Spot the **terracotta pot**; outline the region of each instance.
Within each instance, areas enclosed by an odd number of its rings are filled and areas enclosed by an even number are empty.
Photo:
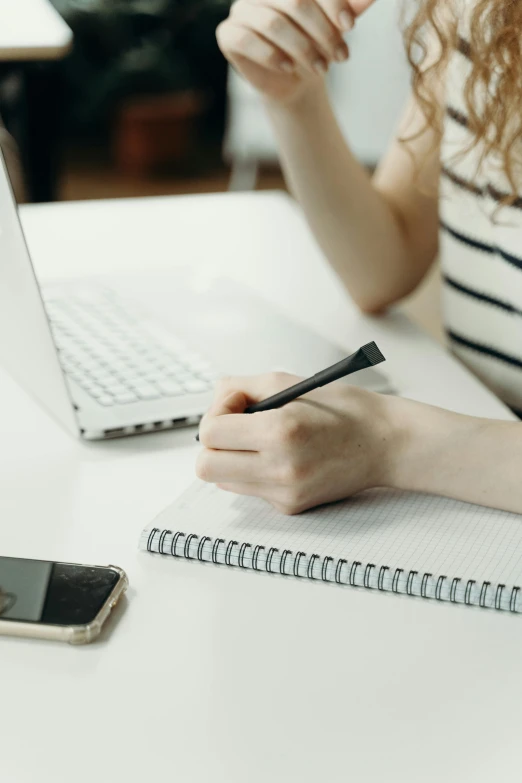
[[[120,106],[115,117],[113,145],[116,164],[123,172],[138,176],[146,174],[160,165],[173,164],[181,161],[187,157],[196,136],[197,122],[206,108],[206,102],[203,94],[191,90],[155,96],[136,97],[128,100]]]

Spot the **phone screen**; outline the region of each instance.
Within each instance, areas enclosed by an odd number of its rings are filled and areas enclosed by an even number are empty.
[[[67,563],[0,557],[0,620],[5,620],[58,625],[84,625],[92,622],[111,593],[119,578],[119,574],[111,568],[86,566]]]

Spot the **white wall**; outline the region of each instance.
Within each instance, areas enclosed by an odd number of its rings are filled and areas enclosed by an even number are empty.
[[[351,51],[351,58],[346,64],[332,66],[330,78],[331,93],[339,122],[355,153],[364,163],[375,164],[382,154],[395,128],[409,89],[409,71],[404,53],[399,25],[399,0],[378,0],[372,8],[358,20],[356,28],[347,38]],[[227,158],[254,158],[260,160],[274,160],[277,155],[275,142],[257,94],[231,70],[229,82],[229,122],[225,151]]]
[[[375,163],[381,156],[390,140],[407,98],[410,81],[409,67],[405,55],[399,21],[399,10],[400,0],[378,0],[358,21],[353,33],[347,38],[351,52],[351,58],[346,64],[332,69],[331,84],[333,101],[340,124],[355,153],[364,162]]]

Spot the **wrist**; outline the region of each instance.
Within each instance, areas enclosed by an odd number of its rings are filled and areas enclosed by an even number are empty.
[[[389,434],[384,460],[384,471],[385,485],[391,488],[405,490],[420,490],[421,478],[428,468],[429,463],[435,461],[436,445],[434,435],[438,431],[433,421],[438,410],[414,401],[394,396],[385,396],[384,401]]]
[[[275,100],[268,97],[264,97],[264,102],[269,114],[276,118],[281,115],[288,116],[297,116],[302,117],[313,113],[317,115],[318,105],[323,102],[328,103],[328,95],[325,80],[313,80],[315,81],[303,85],[289,98],[282,100]]]
[[[423,492],[438,492],[440,483],[444,484],[448,480],[447,473],[454,471],[455,463],[464,457],[468,443],[482,426],[482,420],[462,415],[440,408],[398,397],[385,396],[386,419],[389,433],[384,460],[384,472],[385,486],[396,489]]]
[[[418,448],[419,435],[418,428],[418,420],[408,405],[411,401],[397,397],[384,395],[382,399],[384,408],[384,417],[386,424],[386,437],[384,443],[384,452],[382,458],[382,468],[381,485],[396,489],[407,489],[408,480],[411,476],[411,466],[412,456]]]

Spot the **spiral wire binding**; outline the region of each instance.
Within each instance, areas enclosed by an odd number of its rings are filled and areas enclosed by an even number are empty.
[[[406,573],[401,567],[393,569],[386,565],[378,566],[373,563],[364,564],[359,561],[352,561],[348,570],[349,563],[345,558],[322,557],[315,553],[309,555],[303,551],[293,552],[287,548],[280,553],[278,569],[273,568],[274,555],[279,554],[279,549],[250,543],[198,535],[152,528],[147,537],[146,549],[150,552],[204,562],[209,562],[203,555],[207,544],[211,549],[210,561],[219,565],[236,566],[232,561],[236,547],[238,567],[288,576],[318,580],[314,573],[319,568],[319,581],[388,592],[405,594],[430,600],[428,585],[434,577],[431,572],[407,571],[405,589],[400,589],[400,582]],[[472,591],[477,585],[476,580],[468,579],[464,587],[462,578],[455,577],[450,580],[447,575],[438,575],[433,594],[434,600],[477,605],[482,608],[488,608],[488,594],[492,584],[488,581],[481,582],[478,603],[472,600]],[[504,592],[509,588],[504,584],[497,584],[492,604],[496,610],[507,611],[503,606]],[[518,606],[521,588],[514,585],[509,593],[509,612],[516,613],[522,610]],[[245,556],[248,549],[251,553],[251,566],[245,564]],[[192,542],[198,542],[195,556],[191,556]],[[301,562],[308,560],[305,576],[302,572]],[[0,591],[0,616],[2,612],[2,597],[9,595]],[[362,585],[356,583],[358,573],[363,573]],[[385,579],[391,574],[390,588],[385,587]],[[164,546],[168,536],[173,536],[169,547]],[[264,560],[264,568],[258,564],[262,552]],[[448,598],[443,598],[443,592],[449,585]],[[463,593],[463,600],[458,599],[459,588]],[[157,549],[153,543],[159,533]],[[287,571],[287,563],[289,559],[293,561]],[[218,560],[223,556],[220,547],[224,547],[224,559]],[[333,578],[328,576],[328,571],[333,572]],[[371,584],[376,573],[376,584]],[[177,549],[181,546],[182,554]]]

